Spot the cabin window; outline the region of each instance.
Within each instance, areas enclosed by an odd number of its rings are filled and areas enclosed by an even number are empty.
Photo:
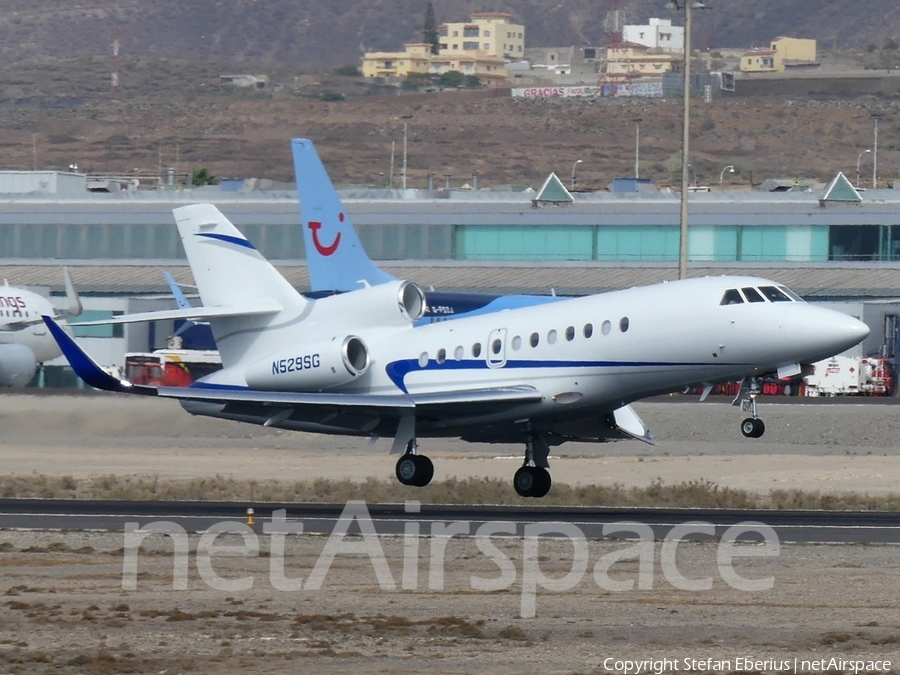
[[[586,323],[583,329],[583,334],[585,338],[589,338],[592,337],[593,331],[593,327],[591,323]]]
[[[611,323],[609,320],[605,320],[602,324],[601,327],[601,331],[603,335],[609,335],[609,334],[611,330]]]
[[[548,333],[547,338],[549,344],[555,344],[557,338],[557,334],[556,330],[551,329]]]
[[[501,350],[502,344],[500,339],[496,339],[492,342],[491,349],[492,353],[495,355],[499,354]]]
[[[753,303],[765,302],[764,298],[760,294],[755,288],[751,287],[746,287],[741,289],[748,302]]]
[[[621,332],[624,333],[628,331],[629,327],[629,321],[628,317],[623,317],[620,321],[619,325],[620,327]]]
[[[517,351],[521,348],[522,341],[521,337],[517,335],[518,336],[514,336],[511,342],[512,348]]]
[[[771,302],[791,302],[790,298],[784,293],[777,288],[772,286],[764,286],[759,289]]]
[[[456,361],[460,361],[463,359],[464,355],[464,349],[461,345],[456,347],[454,354],[454,360]]]
[[[479,343],[475,343],[472,348],[472,353],[473,357],[477,358],[480,357],[481,353],[481,344]]]
[[[530,339],[530,343],[533,348],[538,346],[539,342],[539,336],[537,332],[531,334]]]
[[[438,364],[443,364],[446,360],[446,350],[442,348],[437,351],[436,360]]]
[[[743,304],[743,299],[741,295],[737,289],[728,289],[724,294],[720,303],[720,305],[724,305]]]
[[[418,363],[421,368],[425,368],[427,366],[429,359],[428,352],[422,352],[419,357]]]
[[[566,340],[569,341],[573,341],[575,336],[575,328],[572,326],[568,326],[565,332]]]

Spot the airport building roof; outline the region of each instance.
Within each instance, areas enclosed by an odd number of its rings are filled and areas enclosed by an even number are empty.
[[[412,280],[427,288],[461,292],[581,295],[656,283],[677,278],[677,265],[648,264],[568,263],[415,261],[393,262],[382,264],[389,273],[399,278]],[[900,263],[754,264],[746,263],[741,265],[695,264],[689,267],[689,276],[750,275],[773,279],[809,299],[880,299],[900,297]],[[183,260],[149,260],[130,263],[95,261],[72,261],[71,273],[77,286],[85,294],[169,294],[161,269],[170,270],[179,283],[193,284],[190,270]],[[67,261],[0,261],[0,277],[14,280],[16,284],[48,287],[53,293],[64,293],[59,266]],[[300,291],[309,287],[306,265],[300,262],[275,266]]]

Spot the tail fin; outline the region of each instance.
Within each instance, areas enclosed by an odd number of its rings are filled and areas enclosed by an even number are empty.
[[[374,265],[367,255],[347,214],[311,141],[307,139],[292,139],[292,148],[310,282],[312,291],[348,291],[360,288],[366,284],[375,286],[395,279]]]
[[[172,275],[167,270],[162,270],[173,296],[179,309],[184,309],[192,307],[189,301],[188,301],[180,287],[177,283]]]
[[[249,305],[263,300],[279,304],[284,310],[301,309],[307,302],[255,248],[216,207],[210,204],[198,204],[177,208],[173,211],[181,238],[203,305],[207,307]]]

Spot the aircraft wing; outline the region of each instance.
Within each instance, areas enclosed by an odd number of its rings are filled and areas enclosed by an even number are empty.
[[[405,411],[419,410],[426,414],[430,408],[440,407],[444,414],[484,414],[492,408],[509,406],[541,400],[542,396],[535,388],[528,386],[511,386],[494,388],[418,394],[376,395],[360,394],[284,392],[262,391],[239,387],[204,385],[183,388],[171,387],[151,387],[132,384],[114,377],[101,369],[52,318],[44,316],[44,320],[76,374],[90,386],[104,390],[191,401],[271,407],[275,410],[288,408],[325,411],[346,410],[399,418]]]
[[[260,302],[250,306],[225,306],[203,307],[191,307],[169,310],[146,312],[117,316],[107,319],[83,322],[79,322],[71,325],[83,326],[121,324],[161,320],[174,320],[181,319],[198,320],[236,316],[246,316],[266,314],[273,314],[284,309],[279,305],[269,302]]]

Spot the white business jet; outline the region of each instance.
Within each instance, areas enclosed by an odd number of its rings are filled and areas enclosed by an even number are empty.
[[[332,434],[394,438],[391,451],[400,454],[395,474],[406,485],[425,486],[435,471],[430,460],[418,451],[419,438],[456,436],[468,441],[524,443],[524,463],[514,476],[514,487],[521,496],[542,497],[550,489],[549,448],[571,440],[594,442],[623,438],[651,441],[650,432],[628,404],[644,397],[778,371],[789,372],[853,346],[869,334],[868,326],[846,315],[806,303],[776,282],[750,277],[719,277],[677,281],[417,326],[425,305],[424,292],[412,282],[396,280],[320,299],[304,299],[213,205],[203,204],[175,208],[175,220],[204,306],[123,316],[97,324],[183,318],[209,321],[224,367],[187,388],[141,387],[105,374],[49,317],[45,320],[75,370],[88,384],[102,389],[178,399],[192,413],[290,429]]]
[[[74,288],[67,268],[63,269],[68,301],[68,311],[58,312],[48,298],[23,288],[11,286],[5,281],[0,287],[0,387],[25,387],[32,379],[38,365],[61,355],[57,342],[49,333],[41,316],[48,315],[61,319],[80,315],[82,310],[81,302]]]

